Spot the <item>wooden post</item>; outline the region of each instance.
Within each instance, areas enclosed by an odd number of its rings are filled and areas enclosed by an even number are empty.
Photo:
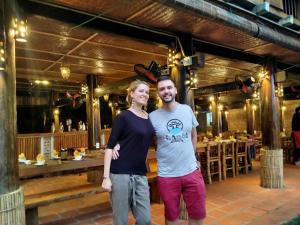
[[[246,102],[246,110],[247,126],[247,133],[249,134],[253,134],[254,132],[254,119],[252,106],[253,104],[251,103],[253,103],[251,99],[247,99]]]
[[[219,99],[217,95],[214,95],[214,100],[211,101],[212,121],[212,135],[215,136],[219,136],[220,130],[220,119],[218,106],[219,104]]]
[[[280,114],[279,112],[280,120],[280,132],[283,132],[284,130],[284,114],[283,105],[283,101],[282,97],[279,101],[279,108]]]
[[[227,113],[229,112],[224,110],[220,112],[221,114],[221,118],[222,130],[221,128],[222,132],[224,132],[228,131],[228,120]]]
[[[261,111],[262,117],[261,121],[262,127],[262,141],[263,149],[261,149],[261,186],[267,188],[283,188],[283,156],[282,149],[280,149],[280,142],[279,129],[280,125],[279,114],[279,99],[275,96],[275,92],[274,75],[276,71],[276,60],[269,58],[266,61],[265,68],[269,73],[267,77],[262,81],[261,90]]]
[[[101,144],[100,137],[100,131],[101,127],[100,118],[100,103],[99,98],[94,97],[94,90],[97,86],[98,80],[97,82],[97,77],[94,75],[87,75],[88,94],[86,96],[86,109],[87,113],[88,131],[88,145],[89,153],[94,154],[96,154],[95,150],[100,148]],[[99,183],[100,183],[101,175],[104,173],[100,171],[89,171],[87,174],[87,178],[88,182]]]
[[[176,66],[174,66],[171,71],[171,76],[174,81],[175,81],[175,85],[177,89],[177,93],[176,100],[180,103],[189,105],[194,111],[194,94],[193,90],[187,88],[185,81],[187,80],[188,76],[188,75],[184,66],[178,65]]]
[[[25,225],[25,220],[24,197],[22,188],[19,185],[18,163],[16,145],[16,76],[15,53],[15,41],[13,36],[11,35],[10,30],[13,26],[13,15],[17,15],[15,11],[17,6],[15,0],[2,0],[1,3],[2,9],[0,9],[3,25],[2,23],[1,32],[4,27],[4,36],[3,45],[5,53],[5,70],[0,72],[0,142],[0,202],[0,223],[4,225]]]
[[[199,132],[203,132],[206,133],[207,131],[207,116],[206,112],[199,112],[197,118],[197,119],[199,123],[198,130]]]
[[[88,94],[86,96],[86,109],[87,113],[88,131],[88,146],[89,150],[93,150],[97,149],[96,146],[100,149],[100,136],[99,132],[101,128],[100,121],[100,107],[99,98],[95,98],[94,95],[94,90],[97,86],[97,77],[93,75],[87,75]]]
[[[193,110],[195,109],[194,102],[194,92],[193,90],[188,88],[185,82],[188,78],[189,74],[187,73],[187,69],[182,65],[177,64],[177,66],[174,66],[171,71],[171,76],[174,81],[175,81],[175,85],[177,89],[178,93],[177,94],[177,101],[183,104],[186,104],[190,106]],[[193,49],[192,42],[192,36],[189,34],[180,34],[180,40],[184,51],[187,56],[191,56],[192,54],[192,47]],[[182,59],[184,57],[181,52],[177,52],[177,58],[178,58]]]

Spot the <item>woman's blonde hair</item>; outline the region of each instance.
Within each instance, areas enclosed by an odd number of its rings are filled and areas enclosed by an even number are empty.
[[[139,80],[134,80],[136,81],[131,82],[128,88],[127,89],[127,94],[126,101],[128,102],[129,106],[132,104],[132,98],[130,94],[132,93],[130,92],[134,92],[137,89],[139,85],[143,84],[149,87],[149,84],[147,82]]]

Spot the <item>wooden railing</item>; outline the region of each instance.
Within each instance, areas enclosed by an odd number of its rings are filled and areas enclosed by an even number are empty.
[[[283,3],[283,10],[286,14],[291,15],[295,16],[294,17],[299,19],[299,12],[297,12],[297,1],[295,0],[284,0]]]
[[[87,148],[88,144],[88,136],[87,131],[77,131],[73,132],[53,133],[24,134],[18,134],[16,140],[16,147],[19,154],[24,153],[27,159],[35,159],[37,155],[41,152],[41,141],[42,137],[53,137],[54,142],[53,145],[53,149],[60,151],[63,148]],[[107,144],[110,135],[111,129],[102,129],[100,132],[100,140],[102,136],[101,147],[105,147]]]
[[[73,132],[55,133],[54,136],[54,149],[59,150],[63,148],[78,148],[82,147],[86,148],[88,145],[88,136],[86,131],[81,131],[79,132]]]
[[[16,142],[16,146],[18,153],[18,154],[22,153],[26,154],[25,155],[28,159],[32,159],[40,152],[41,146],[41,136],[38,134],[21,134],[23,135],[19,134],[21,135],[17,135]]]

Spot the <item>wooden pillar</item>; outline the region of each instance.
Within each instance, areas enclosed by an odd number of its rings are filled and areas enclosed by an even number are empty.
[[[177,93],[176,100],[180,103],[190,105],[193,110],[194,110],[194,95],[193,90],[187,88],[187,87],[185,84],[186,79],[187,81],[188,75],[185,68],[185,67],[179,65],[175,66],[174,66],[171,71],[171,76],[174,81],[175,81],[175,85],[177,89]]]
[[[261,106],[260,101],[258,101],[256,102],[257,108],[255,112],[255,116],[254,121],[255,121],[254,130],[259,131],[261,130]]]
[[[15,41],[13,36],[11,36],[10,30],[13,26],[13,16],[16,15],[16,2],[13,0],[1,0],[0,4],[4,8],[0,9],[2,25],[0,28],[4,35],[3,46],[5,53],[5,70],[0,72],[0,142],[0,202],[0,223],[4,225],[25,225],[25,220],[24,197],[22,188],[19,186],[18,161],[17,157],[16,140],[16,76],[15,53]]]
[[[221,113],[221,118],[222,130],[221,128],[222,132],[224,132],[228,131],[228,116],[227,118],[228,111],[222,110],[224,111],[219,112]]]
[[[193,110],[195,109],[194,102],[194,92],[193,90],[188,88],[185,82],[188,78],[189,75],[186,68],[178,63],[177,64],[177,65],[172,68],[171,72],[171,76],[174,81],[175,81],[175,85],[177,89],[178,93],[177,92],[176,100],[180,103],[190,105]],[[183,48],[186,55],[191,56],[192,54],[192,39],[191,35],[187,34],[181,34],[180,36],[180,40]],[[176,56],[181,59],[183,58],[182,52],[178,52]]]
[[[282,149],[280,149],[280,141],[279,130],[280,126],[279,107],[279,99],[275,96],[275,92],[274,75],[276,72],[276,62],[274,59],[268,58],[265,64],[265,68],[268,73],[267,77],[262,81],[261,88],[261,112],[262,120],[261,118],[262,130],[262,144],[263,148],[261,150],[261,186],[267,188],[283,188],[283,158]]]
[[[199,112],[197,117],[198,123],[199,121],[199,126],[197,127],[199,132],[203,132],[206,133],[207,131],[207,116],[206,112]]]
[[[252,101],[251,99],[247,99],[246,102],[246,111],[247,127],[247,132],[248,134],[252,134],[253,136],[254,130],[254,118],[252,105]]]
[[[280,114],[279,112],[280,120],[280,132],[283,132],[284,130],[284,115],[283,104],[283,100],[281,97],[279,100],[279,108]]]
[[[211,102],[212,120],[212,135],[215,136],[219,136],[220,132],[220,115],[218,107],[219,103],[219,99],[217,95],[214,95],[213,101],[212,99]]]
[[[94,90],[97,86],[97,77],[94,75],[87,75],[87,78],[88,92],[86,96],[86,110],[87,114],[88,130],[88,146],[89,150],[94,150],[100,148],[100,131],[101,127],[100,122],[100,107],[99,98],[95,98],[94,95]]]
[[[60,114],[59,108],[55,108],[54,106],[54,102],[59,98],[59,96],[58,92],[57,92],[53,90],[50,93],[50,104],[49,102],[50,108],[50,112],[52,112],[52,122],[54,122],[55,132],[58,132],[60,130],[59,123],[60,123],[59,118],[59,112]]]

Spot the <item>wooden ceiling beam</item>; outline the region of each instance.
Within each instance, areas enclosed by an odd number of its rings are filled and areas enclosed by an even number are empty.
[[[193,44],[196,50],[197,51],[214,55],[226,58],[233,59],[240,61],[242,61],[260,65],[263,65],[264,59],[264,57],[247,52],[223,46],[205,41],[195,38],[193,39]],[[278,69],[284,70],[288,68],[290,68],[289,71],[296,73],[300,73],[300,67],[290,67],[293,66],[293,65],[280,62],[277,62],[277,65]]]
[[[90,40],[85,43],[96,45],[97,45],[110,48],[114,48],[123,50],[132,51],[134,52],[146,54],[158,56],[167,58],[167,52],[166,50],[166,54],[162,54],[153,52],[145,51],[132,48],[116,45],[109,44],[98,42],[92,41]],[[47,32],[43,32],[34,30],[30,30],[30,33],[33,33],[49,36],[57,38],[64,38],[69,39],[75,41],[82,42],[83,40],[84,39],[73,38],[75,37],[65,36],[61,35]]]
[[[176,40],[176,36],[171,33],[157,29],[144,27],[118,20],[106,17],[102,15],[98,15],[65,6],[55,4],[47,1],[25,0],[19,0],[18,2],[25,12],[30,14],[43,16],[68,23],[77,25],[82,23],[82,27],[87,27],[99,31],[103,31],[133,38],[161,44],[169,45]],[[87,23],[85,22],[90,21]]]
[[[85,57],[81,56],[73,55],[68,55],[67,57],[80,59],[84,60],[99,61],[106,63],[119,64],[119,65],[132,66],[133,68],[134,64],[132,63],[128,63],[122,62],[111,60],[100,59],[84,56]],[[35,49],[27,48],[18,47],[17,49],[21,49],[22,50],[36,52],[50,54],[62,56],[65,54],[60,53],[47,51]]]
[[[83,67],[96,69],[98,68],[100,69],[105,68],[107,70],[111,70],[119,72],[129,72],[133,73],[133,70],[124,70],[116,69],[108,67],[92,66],[81,64],[66,63],[70,66]],[[22,57],[18,56],[17,58],[16,56],[16,59],[20,59],[36,61],[48,62],[54,64],[52,63],[57,63],[57,61],[49,60],[39,59],[26,57]],[[45,72],[44,70],[40,70],[41,72]],[[23,69],[19,67],[17,67],[20,69]],[[51,71],[53,71],[52,69]]]
[[[59,59],[54,62],[49,66],[42,71],[45,72],[52,68],[52,67],[58,63],[60,63],[62,59],[72,53],[76,50],[82,46],[88,41],[92,39],[98,35],[98,33],[95,33],[93,34],[86,39],[84,40],[76,46],[70,50],[65,54],[59,58]]]

